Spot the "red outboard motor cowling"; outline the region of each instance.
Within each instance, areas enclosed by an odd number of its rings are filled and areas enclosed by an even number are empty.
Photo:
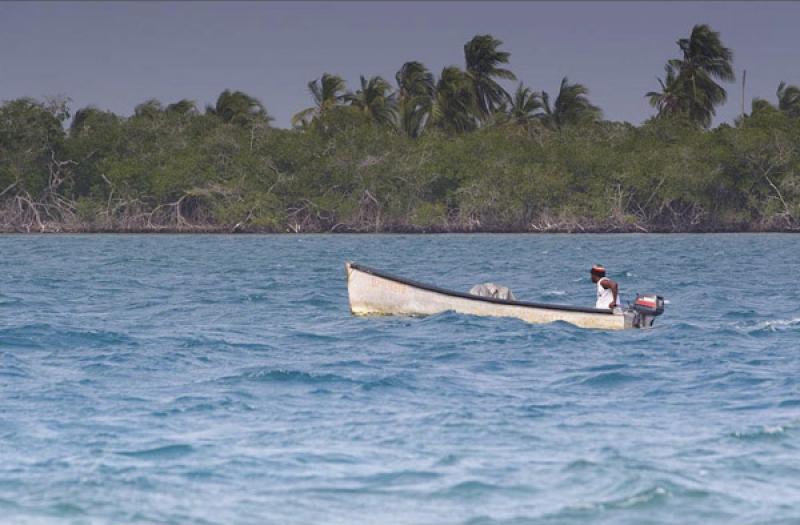
[[[655,318],[664,312],[664,298],[656,294],[637,294],[636,299],[631,306],[626,312],[626,325],[629,321],[631,327],[640,328],[648,328],[652,327]]]
[[[664,298],[655,294],[647,294],[643,295],[637,295],[637,297],[633,304],[634,309],[641,314],[651,316],[656,316],[661,315],[664,311]]]

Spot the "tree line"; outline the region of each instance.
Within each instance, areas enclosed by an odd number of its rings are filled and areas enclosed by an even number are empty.
[[[518,81],[500,39],[479,34],[464,45],[464,66],[446,66],[437,77],[421,62],[410,61],[398,68],[394,85],[379,76],[362,78],[354,91],[339,76],[327,73],[307,84],[314,105],[295,114],[292,129],[274,128],[265,104],[246,92],[226,90],[204,110],[188,99],[166,104],[154,99],[139,104],[129,118],[89,106],[72,113],[67,100],[21,98],[0,104],[0,231],[266,231],[273,232],[424,231],[685,231],[798,230],[800,224],[800,87],[780,83],[775,102],[754,98],[749,112],[730,124],[710,128],[716,109],[727,101],[726,83],[734,82],[733,53],[708,25],[698,25],[677,43],[677,56],[666,63],[656,91],[645,93],[656,114],[640,126],[606,120],[585,86],[563,77],[557,94],[538,91],[521,83],[508,93],[501,83]]]

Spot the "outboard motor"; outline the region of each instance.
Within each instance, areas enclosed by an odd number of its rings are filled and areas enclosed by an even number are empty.
[[[652,327],[655,318],[664,312],[664,297],[654,294],[637,294],[636,299],[629,309],[625,312],[626,320],[626,326],[629,322],[631,327],[638,328],[648,328]]]

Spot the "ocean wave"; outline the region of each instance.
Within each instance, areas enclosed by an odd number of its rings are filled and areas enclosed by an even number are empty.
[[[800,317],[796,318],[768,320],[744,327],[746,331],[751,334],[767,333],[772,332],[792,331],[800,328]]]
[[[619,522],[611,517],[616,514],[608,514],[615,511],[622,512],[627,512],[639,510],[648,510],[652,508],[666,505],[675,495],[676,490],[669,485],[659,484],[644,489],[635,491],[631,494],[611,499],[578,501],[568,504],[556,512],[546,515],[542,521],[548,523],[582,523],[592,519],[600,513],[610,519],[609,523]],[[677,492],[685,492],[678,487]]]
[[[51,513],[62,518],[83,516],[87,514],[86,509],[71,502],[60,502],[49,506],[47,510]]]
[[[231,329],[224,331],[205,328],[201,330],[189,331],[174,330],[161,334],[157,339],[158,345],[176,349],[189,350],[181,355],[202,356],[208,350],[213,350],[213,355],[217,355],[222,352],[228,353],[240,350],[262,352],[274,350],[275,345],[264,341],[257,331],[247,335],[243,335],[238,331]]]
[[[4,364],[0,369],[0,377],[4,377],[25,378],[33,377],[26,367],[22,366]]]
[[[22,298],[0,294],[0,307],[8,307],[17,306],[25,300]]]
[[[79,347],[100,348],[112,346],[138,346],[138,341],[133,337],[122,332],[100,329],[83,329],[57,325],[44,322],[39,322],[16,326],[0,328],[0,345],[10,347],[35,348],[54,348],[65,347],[70,348]]]
[[[296,341],[296,342],[300,340],[316,343],[336,343],[342,341],[342,337],[338,335],[333,335],[308,331],[300,331],[302,332],[297,332],[292,335],[292,339]]]
[[[361,385],[361,389],[368,391],[383,389],[396,389],[415,390],[415,387],[407,381],[409,375],[405,374],[394,374],[375,379],[365,382]]]
[[[579,459],[570,462],[562,468],[563,472],[581,471],[588,470],[592,470],[598,467],[600,465],[597,463],[589,460],[583,459]]]
[[[150,413],[156,417],[167,417],[180,414],[203,413],[212,412],[218,410],[249,412],[255,410],[253,406],[247,403],[234,400],[227,396],[217,399],[205,396],[181,396],[171,402],[169,407]]]
[[[635,375],[618,372],[601,372],[603,373],[594,374],[579,381],[579,384],[587,386],[598,387],[614,387],[642,380],[642,378]]]
[[[736,439],[747,441],[774,440],[785,438],[786,428],[781,425],[766,426],[740,431],[735,431],[730,434],[730,436]]]
[[[588,372],[603,372],[615,370],[620,370],[625,368],[629,368],[629,365],[620,363],[608,363],[610,364],[605,364],[593,366],[585,369]]]
[[[237,375],[221,377],[218,381],[226,383],[252,382],[265,383],[296,383],[314,385],[325,383],[334,383],[338,382],[353,383],[351,379],[339,375],[328,373],[322,374],[297,370],[279,368],[275,369],[269,368],[260,368],[252,370],[247,370]]]
[[[309,465],[346,465],[351,466],[359,463],[363,460],[359,455],[342,452],[310,452],[304,451],[280,455],[281,458],[296,464]]]
[[[463,500],[470,500],[477,499],[499,493],[518,496],[526,494],[531,495],[536,491],[533,487],[525,485],[506,485],[498,484],[477,480],[470,480],[460,482],[445,488],[435,491],[432,496],[440,498]]]
[[[9,352],[0,352],[0,376],[22,378],[32,377],[29,364],[23,359]]]
[[[123,451],[118,451],[116,454],[139,459],[158,460],[167,460],[180,458],[189,455],[195,451],[194,447],[188,444],[173,444],[137,450]]]
[[[696,332],[715,331],[719,328],[717,326],[690,322],[686,321],[681,321],[677,322],[668,322],[662,323],[661,327],[668,327],[671,332],[678,334],[680,334],[685,337],[688,332]],[[656,330],[660,326],[656,325]]]
[[[442,474],[431,471],[403,470],[398,471],[382,472],[365,476],[354,478],[357,481],[365,485],[380,488],[413,485],[429,482],[433,480],[441,478]]]
[[[673,494],[668,489],[661,486],[655,486],[626,497],[600,504],[601,507],[607,509],[628,509],[648,507],[663,503]]]

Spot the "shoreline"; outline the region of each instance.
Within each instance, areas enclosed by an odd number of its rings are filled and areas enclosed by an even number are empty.
[[[513,228],[427,228],[410,226],[373,229],[358,228],[314,229],[293,230],[288,228],[282,230],[271,228],[239,228],[227,226],[162,227],[140,228],[123,228],[80,226],[47,223],[43,228],[8,227],[0,228],[0,235],[64,235],[75,234],[108,235],[150,235],[154,234],[181,235],[298,235],[457,235],[484,234],[557,234],[561,235],[582,234],[596,235],[611,234],[625,235],[640,234],[738,234],[743,233],[760,234],[800,234],[800,225],[788,225],[784,227],[767,227],[734,225],[710,227],[706,228],[628,227],[630,228],[587,226],[555,227],[546,229],[532,228],[527,229]]]

